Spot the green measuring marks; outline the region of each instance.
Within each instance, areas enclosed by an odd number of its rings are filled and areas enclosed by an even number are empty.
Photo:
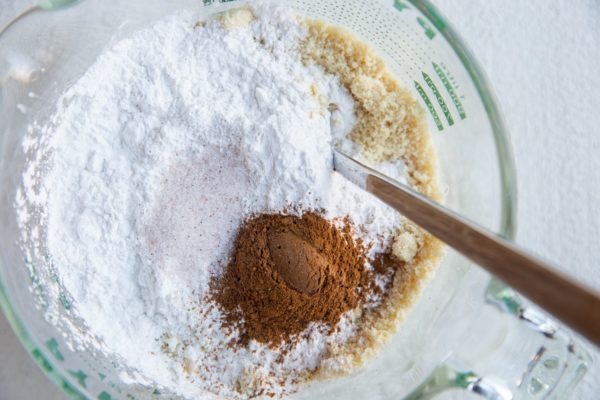
[[[431,101],[428,96],[418,81],[414,81],[415,87],[417,91],[423,100],[426,106],[433,118],[438,130],[443,130],[443,126],[440,118]]]
[[[466,114],[462,104],[454,89],[454,88],[450,81],[440,66],[436,63],[432,63],[434,70],[442,82],[452,101],[458,112],[461,119],[462,120],[466,118]]]
[[[425,71],[421,71],[421,75],[426,85],[424,85],[415,80],[414,83],[417,91],[423,102],[434,120],[436,126],[440,131],[444,129],[444,124],[439,112],[434,105],[436,102],[441,111],[448,126],[454,126],[456,119],[449,107],[448,96],[457,111],[460,120],[466,119],[466,113],[461,100],[451,80],[441,66],[435,63],[432,63],[435,74],[429,74]],[[433,79],[436,75],[440,79],[437,82]],[[430,94],[427,93],[426,88],[428,89]],[[441,81],[442,86],[438,86]],[[441,93],[445,89],[445,93]]]

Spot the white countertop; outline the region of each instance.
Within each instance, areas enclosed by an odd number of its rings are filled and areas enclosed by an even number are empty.
[[[486,72],[498,98],[512,140],[518,175],[519,205],[517,242],[558,265],[566,272],[600,290],[600,91],[600,2],[593,0],[488,0],[476,2],[461,0],[433,0],[435,4],[462,36]],[[600,388],[600,352],[592,350],[595,363],[573,395],[573,399],[597,399]]]
[[[600,152],[600,72],[600,6],[600,2],[593,0],[488,0],[476,2],[464,0],[433,0],[469,45],[486,72],[500,102],[513,143],[519,180],[519,225],[518,242],[559,265],[567,272],[600,290]],[[10,400],[33,399],[66,399],[64,395],[47,380],[22,349],[3,316],[0,316],[0,398]],[[595,365],[580,385],[572,399],[596,399],[600,390],[600,352],[594,350]],[[32,0],[0,0],[0,26],[11,18]]]

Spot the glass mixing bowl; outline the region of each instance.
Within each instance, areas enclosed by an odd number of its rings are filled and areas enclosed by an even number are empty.
[[[241,5],[242,1],[220,0],[130,0],[125,2],[49,0],[19,16],[0,33],[0,230],[0,303],[17,335],[42,370],[75,399],[157,399],[174,398],[160,389],[131,383],[128,370],[116,360],[72,348],[57,329],[43,318],[45,283],[35,272],[35,265],[28,269],[16,243],[18,234],[13,203],[24,159],[19,143],[32,120],[43,121],[54,107],[58,95],[81,75],[108,44],[179,9],[193,9],[204,16]],[[380,354],[350,376],[336,380],[311,383],[294,397],[426,399],[441,394],[464,399],[466,391],[492,399],[565,398],[585,373],[590,362],[589,355],[558,326],[501,283],[493,279],[450,250],[445,260],[398,332]],[[440,168],[446,192],[447,206],[510,239],[515,231],[516,183],[509,142],[491,91],[475,61],[440,14],[427,1],[407,0],[280,0],[304,13],[349,28],[383,55],[400,80],[411,90],[425,109],[438,151]]]

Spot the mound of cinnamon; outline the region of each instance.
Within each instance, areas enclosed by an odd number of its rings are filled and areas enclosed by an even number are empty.
[[[315,212],[309,212],[299,216],[272,214],[263,214],[246,221],[238,233],[231,258],[223,274],[213,285],[214,298],[220,305],[225,315],[225,324],[239,327],[242,334],[240,343],[245,344],[252,339],[276,346],[305,330],[311,322],[322,322],[331,329],[338,323],[342,314],[357,307],[364,300],[372,285],[373,276],[365,268],[366,256],[362,243],[353,240],[349,223],[339,228]]]

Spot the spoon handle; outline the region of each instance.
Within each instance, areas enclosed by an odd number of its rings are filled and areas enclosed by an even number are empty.
[[[369,168],[342,154],[334,151],[334,161],[335,169],[351,181],[357,184],[429,232],[527,297],[532,301],[596,344],[600,346],[600,296],[590,289],[562,274],[545,262],[528,254],[517,246],[466,219],[406,186]]]

